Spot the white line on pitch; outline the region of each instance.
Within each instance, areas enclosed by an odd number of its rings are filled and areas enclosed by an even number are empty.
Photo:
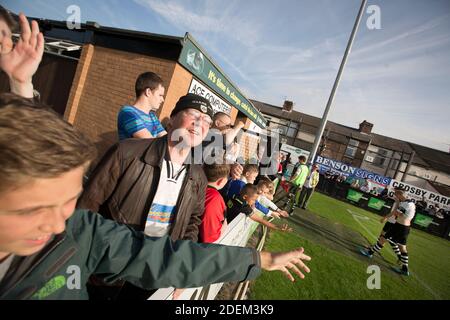
[[[348,212],[352,214],[353,217],[358,224],[372,237],[376,240],[379,238],[376,236],[365,227],[359,220],[361,219],[365,220],[369,220],[369,218],[364,216],[362,216],[353,212],[349,209],[347,209]],[[442,298],[435,292],[424,282],[415,274],[414,273],[413,277],[424,287],[432,294],[437,298],[441,300]],[[396,257],[395,253],[391,251],[388,251],[389,253],[395,257]]]

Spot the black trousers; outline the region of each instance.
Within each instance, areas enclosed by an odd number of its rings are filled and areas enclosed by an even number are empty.
[[[309,200],[314,190],[314,188],[309,188],[303,187],[300,194],[298,206],[301,207],[306,208]]]

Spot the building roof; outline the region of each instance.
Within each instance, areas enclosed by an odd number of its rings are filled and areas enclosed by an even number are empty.
[[[118,35],[147,40],[149,39],[153,39],[164,42],[170,42],[176,44],[182,45],[183,37],[164,35],[146,32],[138,31],[116,28],[112,27],[102,26],[95,22],[89,21],[85,23],[81,23],[79,29],[73,29],[70,31],[85,31],[89,30],[94,32],[107,34],[114,35]],[[48,19],[32,18],[28,18],[37,21],[41,27],[45,30],[50,30],[53,28],[59,28],[68,29],[66,21],[60,21]]]
[[[406,161],[409,157],[410,153],[415,152],[412,164],[450,174],[450,154],[445,152],[405,141],[374,133],[368,134],[361,133],[358,128],[354,128],[350,127],[330,121],[326,124],[326,130],[329,130],[328,136],[334,140],[345,144],[349,141],[344,137],[350,137],[362,141],[369,142],[373,145],[392,150],[405,153]],[[294,121],[313,126],[318,128],[322,119],[296,111],[287,112],[282,110],[282,107],[269,104],[255,100],[251,100],[255,107],[265,114],[281,118],[290,119]]]
[[[413,143],[409,143],[409,144],[415,152],[417,156],[421,158],[428,166],[430,168],[436,169],[436,170],[450,174],[450,154],[442,151],[419,145]]]
[[[80,28],[76,29],[68,29],[66,21],[60,21],[45,19],[33,18],[29,18],[37,21],[44,36],[80,44],[89,44],[141,54],[146,54],[167,59],[177,61],[183,47],[183,37],[170,36],[139,31],[128,30],[110,27],[101,26],[95,22],[88,22],[80,24]]]
[[[220,74],[221,80],[225,79],[232,86],[231,90],[241,95],[242,104],[232,104],[236,101],[216,90],[215,92],[261,127],[265,128],[265,119],[251,104],[247,105],[247,99],[233,82],[228,77],[207,53],[195,40],[188,32],[184,37],[170,36],[146,32],[121,29],[117,28],[100,26],[97,22],[88,22],[80,24],[79,28],[69,29],[66,21],[59,21],[44,19],[29,18],[38,21],[41,29],[46,39],[52,38],[69,42],[72,44],[89,44],[143,55],[147,55],[159,58],[178,62],[204,82],[199,74],[192,71],[189,66],[184,63],[182,57],[183,47],[187,46],[189,51],[189,43],[196,47],[208,60],[209,63],[215,67]]]
[[[438,183],[433,182],[428,180],[428,184],[429,182],[435,190],[439,193],[445,196],[450,197],[450,186],[448,186]]]
[[[283,111],[281,107],[268,104],[255,100],[251,100],[255,107],[259,109],[262,112],[266,114],[281,118],[290,119],[294,121],[298,122],[302,124],[306,124],[318,128],[320,125],[321,120],[320,118],[303,113],[294,110],[290,112]],[[349,127],[330,121],[327,122],[326,129],[330,132],[328,136],[335,134],[342,135],[354,138],[363,141],[370,142],[370,135],[365,134],[358,131],[360,130]],[[347,141],[343,142],[347,144]]]

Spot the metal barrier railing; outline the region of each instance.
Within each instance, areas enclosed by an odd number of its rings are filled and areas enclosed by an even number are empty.
[[[241,213],[241,214],[230,223],[224,235],[217,241],[215,243],[220,244],[244,247],[256,228],[258,223],[252,220]],[[214,300],[224,283],[218,283],[216,284],[212,284],[204,287],[184,289],[183,293],[180,295],[179,300]],[[149,300],[171,300],[173,296],[174,288],[166,288],[158,289],[153,295],[149,297]]]
[[[246,282],[241,282],[236,290],[233,300],[243,300],[246,296],[246,292],[247,292],[250,281],[244,281]],[[263,230],[263,233],[256,248],[256,250],[260,252],[264,246],[266,238],[268,232],[268,228],[266,226],[262,226]],[[270,222],[274,220],[273,216],[269,221]]]

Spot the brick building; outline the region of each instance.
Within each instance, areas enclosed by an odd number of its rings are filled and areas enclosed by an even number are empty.
[[[164,103],[158,111],[158,116],[164,125],[179,98],[189,92],[195,92],[204,96],[211,101],[215,109],[228,113],[234,122],[238,116],[247,117],[246,128],[256,131],[265,127],[265,120],[262,116],[192,37],[187,33],[185,37],[175,37],[99,26],[95,21],[82,24],[80,29],[68,29],[65,22],[37,19],[46,40],[46,46],[43,61],[34,77],[35,88],[41,93],[42,100],[63,115],[65,119],[87,135],[95,142],[101,156],[109,146],[118,141],[117,130],[117,114],[122,105],[133,103],[135,98],[134,87],[137,76],[143,72],[152,71],[160,75],[163,80],[166,90]],[[241,141],[241,155],[247,159],[256,152],[259,136],[251,134],[243,134]],[[8,91],[8,82],[4,74],[0,77],[0,91]]]

